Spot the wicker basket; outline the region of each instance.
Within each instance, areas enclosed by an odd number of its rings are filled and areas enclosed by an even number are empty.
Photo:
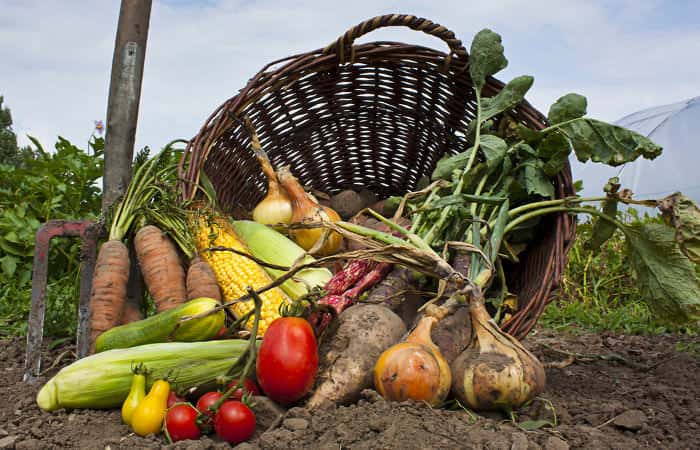
[[[330,193],[349,188],[374,190],[380,197],[404,193],[414,188],[421,177],[431,173],[436,163],[444,154],[461,148],[460,139],[475,114],[474,93],[467,69],[468,53],[452,31],[428,20],[407,15],[385,15],[360,23],[327,47],[272,62],[255,75],[239,93],[222,104],[208,119],[196,137],[189,143],[180,168],[184,195],[192,198],[201,169],[211,178],[222,207],[233,215],[242,215],[263,198],[266,186],[265,179],[249,147],[249,136],[234,117],[248,116],[259,134],[261,142],[275,165],[291,164],[295,173],[306,186]],[[529,245],[519,264],[509,269],[510,288],[519,296],[519,310],[503,327],[512,334],[522,338],[532,329],[560,279],[575,229],[575,222],[566,213],[549,217],[540,236]],[[423,47],[393,42],[375,42],[355,46],[353,40],[375,29],[389,26],[404,26],[441,38],[450,48],[449,54]],[[545,117],[524,101],[511,114],[529,127],[540,130],[546,123]],[[574,194],[569,165],[555,179],[557,197]],[[504,84],[490,78],[483,91],[486,97],[497,93]]]

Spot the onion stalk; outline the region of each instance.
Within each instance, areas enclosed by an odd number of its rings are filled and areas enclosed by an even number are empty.
[[[262,148],[255,130],[250,125],[251,135],[251,146],[255,155],[259,162],[263,172],[267,178],[268,182],[268,190],[264,199],[257,204],[252,213],[254,221],[267,225],[272,225],[287,224],[291,223],[293,213],[291,200],[287,194],[280,186],[277,175],[266,153]]]
[[[290,196],[293,209],[291,224],[319,224],[318,227],[290,229],[290,235],[301,247],[308,251],[312,249],[325,233],[329,233],[317,253],[322,256],[337,253],[342,243],[342,237],[335,231],[329,232],[320,224],[324,222],[336,222],[340,220],[338,213],[331,208],[321,205],[312,199],[310,195],[306,193],[296,178],[292,174],[289,166],[284,166],[278,172],[279,181]]]

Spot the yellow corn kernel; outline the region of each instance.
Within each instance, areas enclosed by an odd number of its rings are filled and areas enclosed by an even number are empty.
[[[207,248],[218,246],[232,248],[236,250],[248,253],[247,249],[228,224],[222,222],[208,223],[201,218],[197,232],[196,245],[202,256],[210,265],[216,276],[218,284],[221,288],[225,302],[233,301],[247,294],[247,286],[258,289],[272,282],[271,278],[262,267],[249,258],[229,251],[201,251]],[[260,296],[262,301],[261,316],[259,324],[258,335],[263,336],[268,327],[275,319],[280,317],[279,306],[284,302],[289,302],[288,298],[281,289],[276,287],[263,292]],[[243,316],[254,308],[254,303],[252,299],[229,306],[229,310],[237,317]],[[252,315],[245,325],[247,329],[252,329],[253,319]]]

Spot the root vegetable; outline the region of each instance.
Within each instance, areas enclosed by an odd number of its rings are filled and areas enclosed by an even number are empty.
[[[430,333],[438,319],[431,316],[424,316],[404,342],[394,345],[383,353],[378,360],[374,369],[374,378],[375,388],[384,398],[394,401],[404,401],[410,399],[416,401],[424,401],[433,406],[437,406],[443,402],[449,393],[451,382],[451,375],[449,366],[431,339]]]
[[[357,400],[362,390],[372,386],[372,368],[381,353],[399,340],[406,332],[405,325],[398,316],[384,306],[359,304],[348,308],[339,318],[334,334],[325,339],[321,347],[320,370],[315,390],[307,404],[308,408],[318,408],[333,404],[348,404]]]
[[[187,300],[203,297],[212,298],[221,303],[222,298],[220,289],[215,275],[208,263],[198,256],[192,259],[192,261],[187,272],[186,281]]]
[[[424,301],[423,296],[415,291],[420,289],[422,278],[416,272],[404,267],[399,266],[393,268],[393,270],[370,291],[364,302],[374,304],[383,304],[400,316],[407,326],[411,326],[414,322],[418,314],[418,309]]]
[[[137,231],[134,240],[134,245],[141,270],[146,284],[156,306],[157,311],[160,312],[177,307],[185,302],[187,295],[185,284],[185,274],[174,242],[156,226],[148,225]]]
[[[97,259],[94,273],[90,298],[91,324],[91,342],[94,344],[96,338],[103,332],[117,326],[120,322],[127,294],[127,286],[129,275],[129,259],[127,247],[119,240],[114,239],[106,242],[101,246]]]
[[[507,411],[517,408],[533,398],[544,390],[545,382],[545,373],[542,364],[514,338],[500,330],[487,313],[482,300],[478,298],[470,301],[470,309],[473,332],[471,345],[452,363],[453,383],[453,392],[464,405],[477,411],[494,410],[503,410]]]
[[[125,301],[121,319],[119,324],[123,325],[138,321],[144,319],[143,313],[139,307],[139,306],[127,300]]]

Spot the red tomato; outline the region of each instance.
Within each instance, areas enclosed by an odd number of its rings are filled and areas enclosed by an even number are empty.
[[[201,435],[201,431],[196,422],[197,421],[198,411],[189,404],[179,404],[169,409],[166,415],[165,422],[168,433],[173,442],[190,439],[198,439]]]
[[[226,401],[221,406],[214,419],[214,423],[216,434],[221,438],[231,443],[240,443],[250,438],[253,434],[255,430],[256,420],[254,415],[250,408],[238,401]]]
[[[182,397],[178,396],[174,390],[171,390],[168,397],[167,402],[167,408],[171,408],[174,404],[179,403],[183,403],[187,401]]]
[[[222,397],[221,393],[217,391],[213,391],[206,393],[199,398],[196,405],[197,410],[201,413],[209,416],[209,422],[214,416],[214,412],[208,408],[211,406]]]
[[[256,366],[257,379],[262,389],[269,398],[283,404],[293,403],[308,393],[313,386],[318,369],[318,360],[317,345],[313,329],[307,321],[301,318],[291,317],[282,317],[273,321],[266,332],[258,354]]]
[[[256,383],[252,379],[246,378],[243,384],[243,389],[240,388],[234,391],[229,398],[229,400],[240,400],[243,396],[245,392],[252,395],[260,395],[260,391]],[[227,386],[226,390],[230,389],[238,384],[238,379],[233,379]]]

